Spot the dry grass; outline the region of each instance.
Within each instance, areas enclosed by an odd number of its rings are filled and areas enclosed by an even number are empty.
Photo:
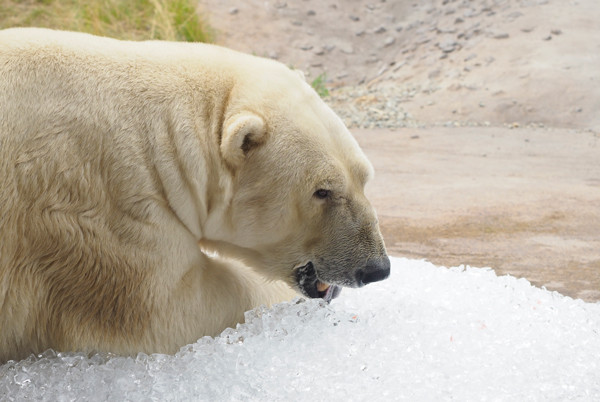
[[[33,26],[87,32],[93,34],[131,40],[156,39],[207,42],[212,41],[212,32],[196,10],[197,1],[191,0],[0,0],[0,29],[21,26]]]

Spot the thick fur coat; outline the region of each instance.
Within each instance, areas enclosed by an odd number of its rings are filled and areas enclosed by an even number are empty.
[[[213,335],[243,320],[244,310],[293,298],[298,292],[311,297],[321,297],[336,286],[358,286],[388,277],[389,264],[373,210],[362,191],[373,170],[344,125],[296,73],[279,63],[205,44],[123,41],[70,32],[20,28],[0,31],[0,362],[19,358],[51,348],[62,351],[103,351],[124,354],[160,352],[171,353],[205,335]]]

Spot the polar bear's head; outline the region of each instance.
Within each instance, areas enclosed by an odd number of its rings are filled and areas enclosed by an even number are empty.
[[[233,186],[228,213],[230,233],[226,242],[230,251],[270,278],[285,280],[308,296],[330,298],[338,294],[339,286],[356,287],[387,278],[390,272],[390,266],[374,209],[365,196],[364,187],[373,174],[372,166],[342,122],[298,75],[284,67],[264,75],[264,81],[255,78],[232,91],[229,110],[224,119],[220,150],[224,162],[231,174]]]

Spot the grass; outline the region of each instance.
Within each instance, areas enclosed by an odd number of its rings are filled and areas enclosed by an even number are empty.
[[[0,28],[32,26],[85,32],[98,35],[130,40],[160,39],[165,40],[197,42],[213,42],[213,32],[197,11],[197,0],[0,0]],[[325,84],[327,77],[323,72],[310,83],[321,98],[330,95]]]
[[[323,73],[319,75],[311,82],[311,85],[315,90],[317,93],[321,98],[325,97],[329,95],[329,91],[325,85],[327,78],[325,73]]]
[[[211,42],[214,34],[196,10],[197,1],[191,0],[0,0],[0,29],[9,27],[30,26],[79,31],[122,39],[136,40],[155,39],[200,42]]]

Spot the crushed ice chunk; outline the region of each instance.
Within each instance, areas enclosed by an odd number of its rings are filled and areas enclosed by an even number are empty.
[[[528,281],[508,276],[497,277],[491,269],[460,267],[447,269],[422,261],[392,258],[392,278],[360,289],[346,291],[329,306],[321,300],[298,299],[269,309],[262,307],[246,313],[245,322],[215,338],[205,337],[183,348],[174,356],[141,353],[134,357],[46,352],[38,356],[0,366],[0,394],[10,400],[38,399],[43,400],[312,400],[359,400],[373,398],[374,389],[382,398],[400,400],[533,400],[600,400],[600,303],[587,303],[534,287]]]

